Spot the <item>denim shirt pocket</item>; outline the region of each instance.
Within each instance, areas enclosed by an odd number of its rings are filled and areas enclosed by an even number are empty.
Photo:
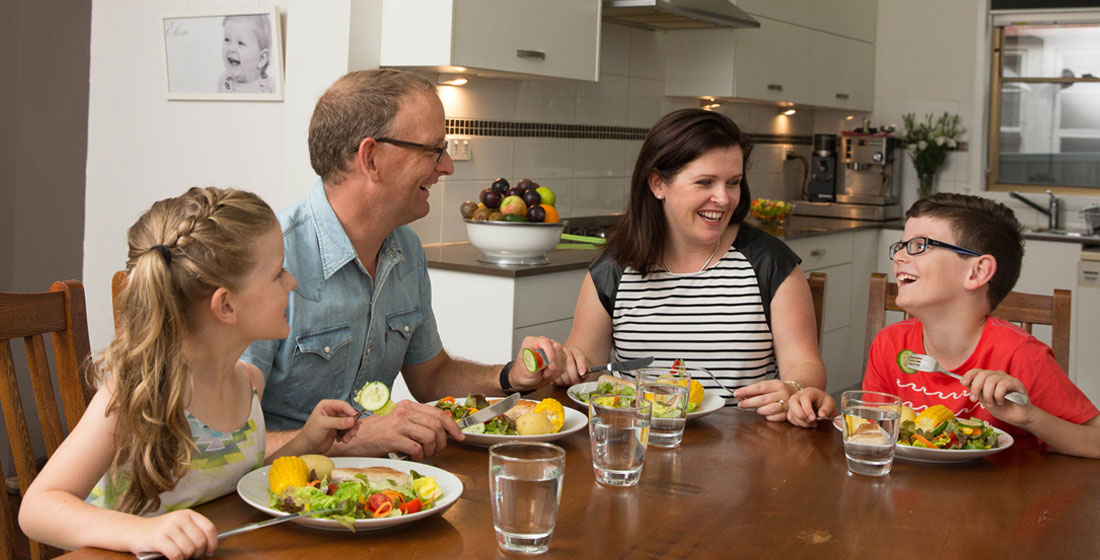
[[[328,361],[336,354],[338,350],[351,342],[352,334],[350,325],[340,325],[309,333],[303,334],[297,337],[296,344],[298,352],[305,354],[314,354]]]
[[[386,319],[388,330],[397,333],[406,341],[410,338],[423,321],[423,317],[418,306],[414,308],[397,312],[387,315]]]

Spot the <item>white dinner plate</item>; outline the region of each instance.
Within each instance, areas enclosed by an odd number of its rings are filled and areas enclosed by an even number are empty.
[[[962,449],[937,449],[916,447],[900,444],[895,446],[895,456],[910,461],[932,463],[963,463],[1001,452],[1013,445],[1014,441],[1013,437],[1004,431],[994,427],[995,431],[998,435],[998,444],[995,448],[970,450]],[[841,421],[842,416],[838,415],[833,421],[834,428],[843,432]]]
[[[535,435],[512,435],[476,434],[466,433],[463,441],[458,443],[479,447],[488,447],[497,443],[513,441],[542,442],[551,442],[562,438],[585,427],[587,423],[586,415],[563,405],[564,415],[562,428],[557,432],[549,434]],[[434,407],[436,401],[425,403]],[[494,399],[490,402],[494,402],[499,399]],[[537,404],[538,401],[529,401]]]
[[[356,531],[382,529],[415,521],[422,518],[443,513],[459,498],[463,491],[463,484],[456,476],[440,468],[416,462],[374,458],[337,457],[333,458],[336,468],[385,466],[406,473],[413,470],[422,475],[435,477],[442,493],[432,508],[418,512],[397,517],[390,517],[375,519],[358,519],[354,521]],[[272,516],[284,516],[288,513],[269,507],[269,488],[268,475],[270,465],[247,473],[237,484],[237,493],[251,506]],[[346,531],[346,527],[332,519],[301,517],[291,521],[300,525],[327,530]]]
[[[722,408],[725,404],[725,400],[714,391],[710,390],[704,390],[704,398],[694,411],[687,414],[687,419],[694,419],[708,415]],[[584,407],[588,406],[587,402],[580,398],[581,395],[595,391],[598,385],[598,381],[590,381],[576,384],[570,387],[567,391],[569,398],[578,404]]]

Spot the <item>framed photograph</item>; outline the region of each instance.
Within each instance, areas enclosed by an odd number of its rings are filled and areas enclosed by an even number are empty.
[[[165,67],[165,90],[168,100],[259,100],[280,101],[283,97],[283,70],[280,23],[277,7],[262,9],[175,13],[162,16],[161,21]]]

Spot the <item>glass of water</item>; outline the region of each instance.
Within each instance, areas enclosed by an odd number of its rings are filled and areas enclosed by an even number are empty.
[[[634,371],[636,383],[636,394],[652,402],[652,412],[650,426],[649,446],[663,448],[676,448],[682,443],[689,402],[690,373],[685,369],[671,370],[659,368],[646,368]]]
[[[890,472],[894,455],[900,422],[901,402],[900,398],[891,394],[863,391],[847,391],[841,394],[841,408],[843,416],[844,449],[849,471],[856,474],[872,476],[885,476]]]
[[[650,430],[652,402],[635,396],[592,395],[589,399],[589,426],[593,466],[597,482],[611,486],[633,486],[638,483],[644,463]]]
[[[489,450],[489,478],[494,526],[498,544],[502,550],[526,554],[540,554],[546,552],[555,526],[565,465],[565,451],[560,447],[549,443],[533,442],[505,442],[492,445]]]

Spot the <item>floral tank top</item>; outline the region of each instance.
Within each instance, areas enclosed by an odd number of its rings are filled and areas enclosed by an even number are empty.
[[[197,450],[193,451],[190,467],[172,490],[160,495],[161,505],[159,509],[146,515],[150,516],[193,507],[220,497],[234,491],[239,480],[250,471],[263,466],[265,451],[265,424],[257,391],[253,382],[249,417],[242,427],[232,432],[221,432],[207,426],[188,412],[187,419]],[[88,503],[108,509],[115,509],[130,480],[125,472],[114,473],[108,472],[100,480],[86,499]]]

